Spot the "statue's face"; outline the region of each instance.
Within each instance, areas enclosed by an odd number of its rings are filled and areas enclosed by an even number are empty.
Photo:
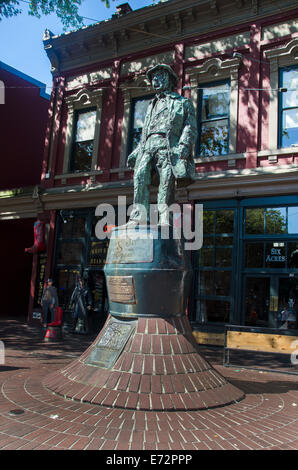
[[[151,82],[152,84],[153,89],[158,92],[169,90],[172,88],[169,73],[165,70],[157,70],[157,71],[153,73]]]

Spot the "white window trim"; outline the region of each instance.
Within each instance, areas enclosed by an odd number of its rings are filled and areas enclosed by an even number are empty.
[[[279,90],[278,92],[279,84],[279,70],[280,68],[298,64],[298,38],[295,38],[285,45],[271,50],[265,51],[265,55],[270,63],[270,93],[269,116],[269,149],[276,151],[278,149],[279,119]],[[295,148],[289,147],[289,151],[295,151]],[[285,147],[281,150],[285,151]]]
[[[96,107],[96,119],[94,135],[94,141],[92,159],[90,173],[91,174],[97,171],[97,161],[99,145],[102,108],[103,89],[89,90],[84,88],[77,93],[77,94],[69,96],[65,99],[67,106],[68,117],[67,120],[66,137],[63,167],[63,175],[67,175],[67,177],[76,177],[80,173],[70,173],[69,168],[72,146],[72,141],[74,122],[75,111],[82,110],[92,107]]]
[[[239,158],[244,158],[245,154],[236,154],[237,134],[237,122],[238,110],[239,88],[238,73],[242,60],[242,56],[240,55],[231,59],[223,60],[219,58],[212,58],[204,62],[204,64],[194,67],[188,68],[187,70],[190,80],[192,92],[192,99],[196,110],[197,110],[198,98],[198,87],[214,82],[229,79],[230,81],[230,93],[229,134],[229,142],[228,155],[209,157],[213,160],[223,160]],[[199,157],[194,160],[197,162],[203,162],[207,161],[205,157]]]
[[[128,143],[130,124],[132,116],[131,109],[132,99],[145,97],[153,93],[150,82],[145,76],[141,75],[132,82],[126,82],[120,86],[123,94],[124,104],[123,120],[122,124],[121,145],[119,167],[119,172],[123,172],[129,170],[126,165],[128,148],[129,142]]]

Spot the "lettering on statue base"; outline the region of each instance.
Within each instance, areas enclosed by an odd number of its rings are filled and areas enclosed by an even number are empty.
[[[107,284],[109,296],[109,300],[112,302],[115,302],[127,304],[132,304],[136,303],[135,292],[134,284],[132,276],[107,276]]]
[[[87,364],[96,366],[107,369],[111,368],[113,366],[123,350],[128,340],[135,329],[136,321],[125,322],[112,318],[111,318],[103,333],[86,361]]]
[[[142,238],[142,237],[134,239],[126,238],[111,238],[108,251],[106,263],[109,264],[119,264],[142,263],[149,263],[153,262],[153,240],[151,234],[145,234],[147,238]]]

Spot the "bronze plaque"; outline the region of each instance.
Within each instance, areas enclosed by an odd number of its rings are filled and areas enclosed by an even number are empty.
[[[86,360],[87,364],[96,366],[108,369],[112,367],[122,352],[128,340],[135,329],[136,321],[125,322],[112,318],[111,318],[104,331],[94,348]]]
[[[149,263],[153,262],[153,240],[150,236],[145,238],[138,238],[134,239],[126,238],[111,238],[109,246],[107,258],[106,263],[110,264],[139,263]]]
[[[135,295],[135,291],[134,284],[132,276],[107,276],[107,284],[109,296],[109,301],[127,304],[133,304],[136,302]]]

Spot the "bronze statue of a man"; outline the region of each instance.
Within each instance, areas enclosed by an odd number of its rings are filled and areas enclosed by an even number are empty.
[[[168,224],[167,208],[174,202],[175,186],[175,180],[182,182],[189,181],[194,177],[194,164],[192,152],[197,133],[197,126],[194,108],[190,100],[173,91],[177,84],[178,78],[170,66],[163,64],[158,64],[148,70],[147,76],[156,94],[149,104],[147,110],[143,129],[140,141],[136,148],[128,157],[128,166],[134,169],[134,207],[129,220],[147,224],[149,220],[149,208],[150,186],[154,172],[159,176],[159,184],[157,201],[159,216],[159,224]],[[146,220],[144,212],[146,208]]]

